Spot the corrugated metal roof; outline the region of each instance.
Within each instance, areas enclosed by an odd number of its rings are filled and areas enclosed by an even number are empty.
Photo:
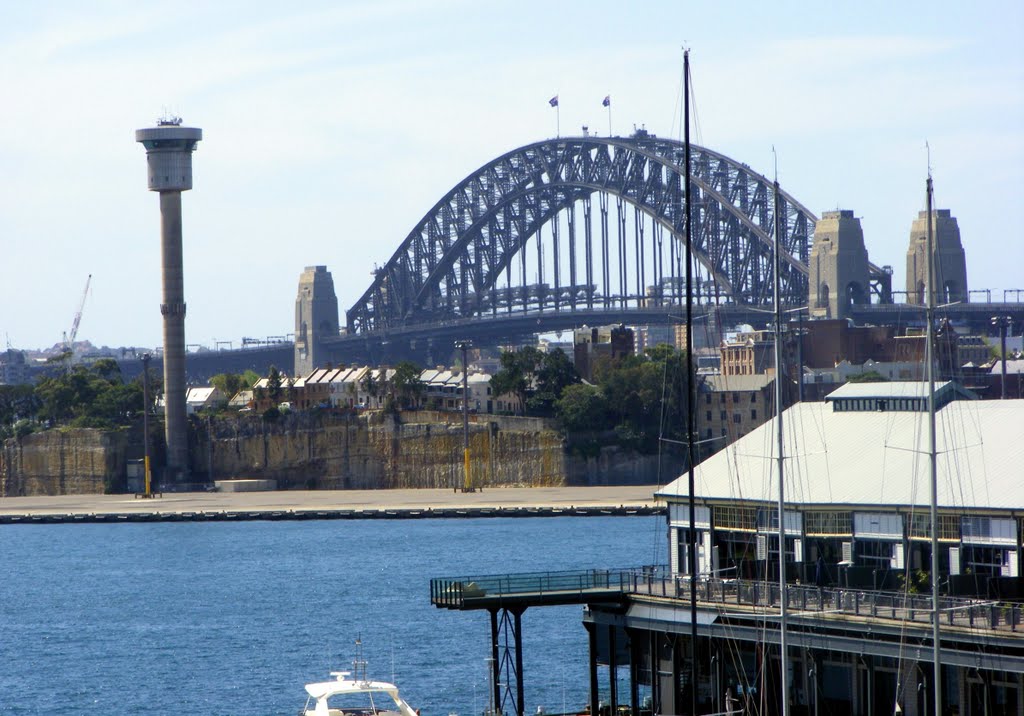
[[[830,403],[801,403],[784,412],[786,503],[861,505],[928,505],[930,501],[927,414],[923,412],[834,412]],[[941,507],[962,508],[1024,509],[1024,400],[960,401],[951,402],[937,412],[938,500]],[[777,501],[775,418],[695,467],[696,497]],[[684,475],[657,493],[669,499],[688,496],[688,478]]]
[[[704,378],[704,385],[714,392],[749,391],[761,390],[774,382],[774,376],[760,373],[748,375],[709,375]]]
[[[880,381],[878,382],[848,382],[827,395],[826,400],[844,399],[883,398],[904,398],[927,397],[927,381]],[[945,381],[934,384],[937,395],[950,385],[950,381]]]
[[[210,386],[212,387],[189,387],[187,390],[186,399],[186,403],[193,404],[202,404],[211,399],[211,397],[215,392],[219,392],[217,388]]]
[[[1009,374],[1020,374],[1024,373],[1024,359],[1012,360],[1006,360],[1006,372]],[[1002,374],[1002,361],[998,360],[993,363],[990,373],[995,374]]]

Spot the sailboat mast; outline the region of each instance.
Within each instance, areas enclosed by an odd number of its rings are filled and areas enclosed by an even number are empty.
[[[694,474],[695,452],[695,382],[693,378],[692,261],[691,173],[689,119],[689,50],[684,50],[684,181],[685,223],[686,337],[685,345],[687,374],[686,378],[687,394],[687,412],[686,417],[689,508],[689,534],[688,567],[690,579],[690,637],[691,645],[690,678],[691,714],[697,714],[697,613],[696,602],[697,564],[697,542],[695,524],[695,479]]]
[[[781,715],[785,716],[789,714],[787,666],[787,596],[785,547],[784,472],[783,435],[782,346],[782,317],[780,287],[780,237],[781,233],[779,184],[776,177],[774,184],[774,240],[773,244],[774,304],[775,329],[774,333],[775,385],[774,391],[776,432],[777,441],[776,452],[778,491],[779,586],[780,590],[780,653]]]
[[[935,713],[942,714],[941,661],[939,591],[939,558],[937,502],[937,465],[935,387],[933,346],[934,338],[935,284],[935,273],[933,247],[933,186],[930,170],[926,185],[927,201],[927,221],[926,248],[928,273],[926,291],[926,338],[925,355],[928,390],[927,404],[929,431],[931,557],[932,625],[933,655],[934,673],[933,677]]]

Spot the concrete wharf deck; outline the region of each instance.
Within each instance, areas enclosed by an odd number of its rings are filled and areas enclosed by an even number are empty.
[[[637,515],[663,514],[666,505],[653,497],[657,486],[506,488],[494,488],[468,493],[446,489],[356,490],[164,493],[161,497],[140,500],[133,495],[79,495],[8,497],[0,498],[0,524],[180,521],[288,520],[313,519],[372,519]]]

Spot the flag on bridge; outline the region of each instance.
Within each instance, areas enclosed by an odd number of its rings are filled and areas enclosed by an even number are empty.
[[[610,96],[611,95],[606,95],[602,102],[602,106],[605,107],[609,107],[611,103]]]
[[[552,107],[558,107],[559,103],[559,99],[557,94],[550,99],[549,100],[549,105]]]

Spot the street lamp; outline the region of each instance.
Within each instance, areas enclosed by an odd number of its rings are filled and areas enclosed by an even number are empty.
[[[1012,322],[1012,318],[1007,315],[1000,315],[991,317],[991,325],[999,331],[1001,348],[1001,399],[1006,400],[1006,375],[1007,363],[1006,346],[1007,332]]]
[[[150,452],[149,439],[149,412],[150,408],[149,389],[149,363],[151,359],[151,355],[147,352],[142,355],[143,375],[144,408],[143,413],[144,469],[144,492],[143,497],[148,498],[152,497],[151,484]]]
[[[454,345],[462,351],[462,405],[463,409],[464,477],[463,492],[476,492],[472,484],[468,421],[468,375],[467,352],[472,345],[470,340],[460,340]]]

